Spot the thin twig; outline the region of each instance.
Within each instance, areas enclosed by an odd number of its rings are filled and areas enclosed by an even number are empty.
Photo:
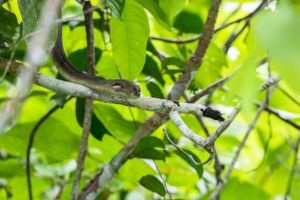
[[[217,81],[205,88],[198,92],[187,101],[187,102],[192,103],[196,102],[198,100],[202,97],[210,93],[216,89],[217,88],[222,86],[225,82],[229,80],[232,75],[232,74],[229,75]]]
[[[215,132],[215,133],[211,135],[208,139],[210,144],[214,144],[215,142],[229,126],[233,121],[238,114],[240,110],[239,106],[235,106],[237,107],[234,107],[232,111],[228,117],[218,128]]]
[[[223,179],[223,181],[218,184],[215,191],[213,192],[209,198],[209,200],[215,200],[218,195],[220,195],[220,193],[224,186],[226,185],[230,175],[233,170],[235,165],[246,142],[250,134],[255,127],[256,124],[261,114],[264,110],[266,106],[268,97],[266,97],[264,101],[261,104],[257,112],[255,117],[251,123],[250,123],[249,127],[246,132],[236,152],[235,153],[227,171]],[[270,88],[270,92],[266,95],[268,96],[272,94],[275,88],[275,86],[273,86]]]
[[[299,136],[294,147],[294,159],[290,172],[288,179],[287,187],[286,190],[284,199],[286,200],[290,199],[287,197],[289,197],[291,190],[293,179],[295,173],[297,168],[298,156],[299,147],[300,143],[300,138]]]
[[[172,200],[172,196],[169,190],[168,189],[166,181],[163,176],[156,162],[154,161],[156,160],[152,160],[157,171],[161,179],[167,193],[169,197],[169,200]]]
[[[254,16],[263,8],[267,1],[265,0],[263,0],[261,4],[251,13],[243,17],[231,22],[221,26],[220,28],[215,29],[214,34],[234,24],[240,23],[241,22],[245,20],[249,20]],[[171,43],[179,44],[190,43],[198,40],[202,37],[202,33],[198,35],[191,38],[182,39],[164,38],[165,37],[150,36],[151,40],[155,40],[164,42]]]
[[[229,49],[237,38],[240,36],[249,25],[249,20],[247,19],[245,23],[241,29],[236,33],[231,34],[227,41],[225,43],[224,47],[224,51],[227,55],[227,53]]]
[[[27,183],[29,198],[31,200],[33,199],[32,191],[31,176],[31,168],[30,170],[31,163],[30,165],[31,150],[33,146],[35,137],[38,130],[43,123],[57,110],[62,106],[60,105],[56,105],[45,114],[36,124],[32,130],[30,134],[28,143],[26,151],[26,173]],[[72,97],[69,97],[69,98],[65,100],[64,104],[70,100],[71,100]]]
[[[277,110],[271,107],[267,106],[265,108],[266,112],[267,111],[280,119],[290,125],[298,130],[300,130],[300,125],[299,125],[292,121],[283,117],[278,111],[275,111]]]
[[[91,98],[87,98],[85,102],[85,108],[84,119],[82,129],[82,134],[78,157],[77,160],[77,165],[74,180],[72,189],[71,198],[72,200],[76,200],[77,199],[78,191],[79,186],[82,172],[83,171],[84,163],[87,151],[88,141],[91,125],[92,114],[93,108],[93,99]],[[88,68],[87,70],[89,74],[94,75],[95,75],[95,68],[94,70],[95,62],[94,38],[93,30],[94,28],[93,17],[93,12],[86,12],[85,14],[85,11],[92,8],[91,3],[90,1],[83,1],[83,9],[85,20],[86,33],[87,47],[87,58]]]
[[[222,181],[222,179],[221,174],[224,168],[220,161],[215,144],[212,145],[212,146],[214,154],[214,159],[215,163],[214,166],[215,172],[215,176],[216,182],[217,184]],[[210,137],[210,135],[209,131],[204,122],[201,116],[197,115],[196,116],[207,137]],[[217,196],[217,200],[219,199],[219,196]]]
[[[298,100],[289,93],[279,85],[278,88],[281,92],[285,95],[292,101],[299,106],[300,106],[300,101]]]
[[[197,162],[194,158],[193,156],[186,152],[182,149],[173,141],[172,140],[168,134],[166,129],[163,129],[163,130],[168,141],[179,151],[189,158],[190,161],[196,166],[200,166],[206,164],[211,160],[211,155],[210,158],[203,162]]]
[[[271,121],[271,113],[268,112],[267,120],[269,132],[269,135],[265,144],[264,145],[264,149],[263,147],[264,153],[263,157],[261,161],[258,165],[258,166],[253,169],[252,171],[259,169],[259,168],[264,165],[263,164],[265,160],[267,154],[267,150],[268,152],[270,142],[273,136],[273,131]],[[268,90],[268,95],[266,97],[266,106],[267,108],[270,104],[270,90]],[[268,69],[268,77],[270,80],[272,76],[271,73],[271,69],[269,64]]]

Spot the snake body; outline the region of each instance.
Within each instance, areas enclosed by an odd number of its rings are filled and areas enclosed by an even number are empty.
[[[51,55],[52,59],[58,70],[65,79],[69,81],[83,85],[92,89],[97,92],[106,94],[112,96],[116,96],[128,98],[136,98],[140,97],[140,90],[139,86],[129,81],[121,79],[114,79],[112,80],[83,73],[74,67],[74,66],[69,60],[66,55],[64,51],[62,40],[62,24],[59,22],[56,40],[55,44],[51,51]]]

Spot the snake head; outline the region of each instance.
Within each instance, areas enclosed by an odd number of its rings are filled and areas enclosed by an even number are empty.
[[[120,79],[122,80],[114,80],[114,84],[112,86],[113,90],[115,90],[121,96],[133,98],[139,98],[140,96],[141,91],[139,86],[129,81]]]

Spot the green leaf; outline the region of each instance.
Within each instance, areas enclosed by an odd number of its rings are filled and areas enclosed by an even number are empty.
[[[148,82],[147,84],[147,88],[150,92],[151,96],[157,98],[164,99],[164,95],[161,89],[160,88],[156,83],[152,82]]]
[[[137,2],[150,12],[152,15],[156,20],[159,24],[168,30],[171,30],[171,25],[170,21],[168,17],[162,8],[158,5],[157,1],[153,0],[134,0]]]
[[[253,102],[253,101],[257,95],[258,90],[259,86],[262,82],[257,76],[255,70],[258,64],[258,60],[260,60],[256,52],[251,52],[253,53],[249,53],[248,58],[246,58],[243,64],[243,65],[234,75],[228,82],[226,85],[230,88],[231,94],[231,95],[235,95],[241,98],[243,107],[242,112],[246,118],[247,120],[251,120],[252,116],[251,115],[251,111],[255,108]],[[237,97],[232,97],[235,98]]]
[[[90,131],[94,138],[101,141],[105,133],[111,135],[109,131],[107,130],[103,124],[97,117],[94,113],[92,115]],[[83,98],[77,98],[76,101],[76,118],[78,123],[82,128],[84,118],[85,108],[85,104],[86,100]]]
[[[111,23],[111,38],[114,56],[115,63],[116,63],[121,74],[124,79],[132,80],[136,78],[142,70],[145,62],[146,54],[146,47],[148,39],[149,33],[149,29],[148,20],[145,12],[143,8],[137,3],[133,0],[126,1],[123,13],[123,22],[115,18],[112,18]]]
[[[159,3],[159,4],[161,7],[165,12],[168,15],[169,19],[170,19],[177,15],[183,9],[186,2],[186,0],[160,0]]]
[[[125,0],[108,0],[106,1],[109,7],[111,8],[112,16],[121,20],[122,18],[122,13],[124,8],[125,2]]]
[[[145,66],[144,67],[142,73],[152,77],[156,79],[161,85],[164,85],[165,82],[162,76],[162,73],[161,73],[157,63],[153,58],[152,56],[147,55],[146,58]]]
[[[114,108],[103,103],[95,103],[94,108],[94,112],[98,118],[103,124],[108,131],[115,136],[122,138],[126,138],[130,136],[136,131],[136,127],[133,121],[127,119],[123,117],[123,115]]]
[[[165,146],[165,145],[163,141],[159,138],[152,136],[149,136],[142,138],[138,143],[135,148],[136,148],[136,150],[146,149],[158,147],[159,148],[163,148],[164,150]]]
[[[8,159],[4,160],[1,160],[0,165],[0,177],[5,178],[9,178],[15,176],[17,176],[23,173],[24,172],[23,169],[22,165],[20,161],[16,159]]]
[[[195,165],[197,164],[193,162],[190,157],[185,154],[182,152],[178,150],[175,150],[174,153],[176,154],[185,161],[192,167],[196,170],[197,173],[199,178],[201,178],[203,174],[203,165]],[[199,158],[192,152],[186,149],[181,149],[188,154],[193,157],[194,161],[199,162],[197,163],[201,162]]]
[[[40,18],[41,12],[43,8],[45,0],[38,0],[34,1],[30,0],[18,0],[18,4],[21,14],[23,22],[23,36],[27,36],[30,33],[34,32],[36,28]]]
[[[142,138],[138,143],[135,148],[135,157],[148,159],[159,160],[165,160],[165,155],[163,151],[155,149],[156,148],[160,148],[164,149],[165,147],[165,146],[164,142],[160,139],[156,137],[151,136],[147,136],[147,137]]]
[[[197,72],[196,76],[195,77],[195,81],[196,85],[200,88],[202,88],[218,80],[221,76],[221,74],[222,68],[227,66],[227,63],[226,56],[223,51],[223,50],[218,47],[213,43],[210,43],[210,44],[204,58],[203,63],[201,67]]]
[[[84,48],[71,53],[68,57],[72,63],[74,63],[75,66],[82,71],[87,71],[87,50],[88,49]],[[95,63],[97,63],[101,56],[102,52],[99,48],[95,48]]]
[[[201,18],[198,14],[188,11],[184,10],[176,17],[174,23],[174,27],[183,33],[201,33],[203,29],[204,24]]]
[[[147,148],[136,151],[135,156],[135,157],[139,158],[148,159],[157,160],[161,160],[165,161],[165,154],[161,151],[157,150],[153,148],[145,149]]]
[[[150,175],[145,175],[147,176],[143,176],[139,181],[140,184],[147,189],[160,195],[160,196],[164,196],[166,195],[166,191],[163,184],[162,185],[161,181],[154,176]]]
[[[182,60],[176,57],[167,57],[169,58],[165,58],[162,62],[162,67],[167,67],[165,66],[172,65],[177,66],[181,68],[183,68],[185,64]]]
[[[71,132],[69,128],[65,126],[62,122],[54,118],[50,117],[46,122],[41,125],[35,137],[34,146],[39,152],[43,153],[49,162],[55,162],[60,161],[64,159],[70,158],[70,155],[74,152],[76,152],[79,145],[79,138],[75,134]],[[17,156],[25,157],[28,141],[29,135],[32,130],[34,123],[24,123],[17,126],[4,135],[1,135],[0,140],[0,149],[2,148],[6,150],[10,154]]]
[[[19,28],[16,16],[12,13],[8,11],[1,6],[0,9],[0,48],[3,47],[7,47],[7,43],[13,44],[11,43],[15,42],[19,35]]]
[[[225,188],[224,186],[224,190],[222,193],[222,199],[226,199],[237,200],[241,199],[246,200],[253,200],[253,199],[257,200],[261,200],[270,199],[270,195],[264,191],[262,189],[260,185],[257,185],[257,186],[250,183],[245,182],[240,180],[236,177],[234,177],[229,180]],[[239,192],[236,192],[237,187]]]

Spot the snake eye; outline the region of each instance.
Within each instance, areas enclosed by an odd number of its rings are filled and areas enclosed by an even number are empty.
[[[112,87],[114,90],[119,91],[122,89],[123,89],[123,85],[119,83],[115,83]]]

